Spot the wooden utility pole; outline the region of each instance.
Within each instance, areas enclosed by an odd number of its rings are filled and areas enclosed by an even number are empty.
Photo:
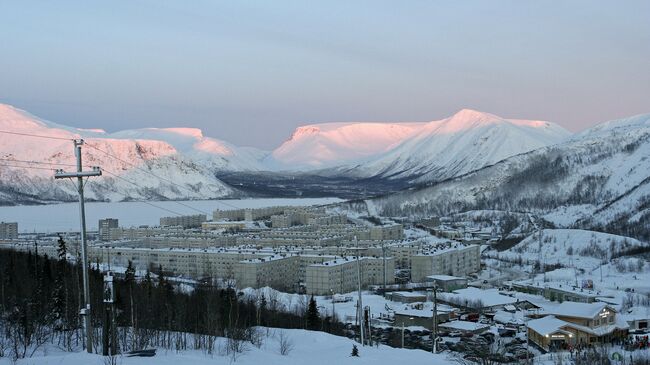
[[[117,337],[115,319],[115,312],[114,308],[115,294],[113,283],[113,273],[109,270],[104,277],[103,295],[104,313],[102,340],[103,348],[102,352],[104,356],[115,356],[117,353]]]
[[[83,171],[82,166],[82,162],[81,147],[84,143],[83,139],[73,140],[77,167],[76,172],[65,172],[60,169],[55,172],[55,179],[68,178],[77,178],[77,189],[79,198],[80,216],[81,252],[82,259],[83,287],[85,307],[81,309],[80,313],[84,318],[86,337],[86,348],[88,353],[92,353],[92,338],[93,332],[91,316],[90,288],[89,281],[88,254],[87,250],[86,233],[84,190],[84,184],[83,177],[101,176],[101,171],[99,167],[93,167],[91,171]]]

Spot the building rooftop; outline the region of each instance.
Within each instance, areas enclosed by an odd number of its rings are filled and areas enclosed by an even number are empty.
[[[560,328],[568,324],[568,323],[553,316],[554,315],[550,315],[545,317],[537,319],[530,320],[528,323],[528,328],[529,328],[543,336],[549,335],[549,334],[560,331],[565,333],[569,333]]]

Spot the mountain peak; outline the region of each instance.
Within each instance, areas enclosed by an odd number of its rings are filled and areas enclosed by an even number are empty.
[[[204,137],[202,130],[198,128],[184,127],[175,127],[171,128],[160,128],[159,130],[175,134],[180,135],[191,137],[198,139],[200,139]]]
[[[488,113],[466,108],[462,109],[449,118],[450,120],[461,121],[499,121],[504,119],[493,114]]]

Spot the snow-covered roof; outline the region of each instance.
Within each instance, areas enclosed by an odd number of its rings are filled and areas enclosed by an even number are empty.
[[[619,312],[621,313],[618,315],[627,321],[646,320],[650,319],[650,308],[646,307],[634,307],[627,310]]]
[[[419,317],[432,318],[433,306],[431,302],[426,302],[428,303],[423,303],[422,309],[418,309],[412,304],[408,304],[401,306],[397,306],[394,310],[395,315],[400,315],[414,317]],[[447,314],[454,311],[452,307],[440,304],[437,304],[437,314],[442,315]]]
[[[470,287],[456,290],[451,293],[440,293],[439,295],[442,300],[452,301],[457,300],[471,302],[478,300],[480,300],[484,307],[490,307],[511,304],[517,302],[517,299],[512,297],[500,294],[497,289],[486,289],[486,290],[473,287]]]
[[[428,279],[444,281],[453,280],[464,280],[465,278],[447,275],[431,275],[426,277],[428,278]]]
[[[580,318],[585,318],[592,319],[606,308],[609,308],[610,310],[614,310],[612,307],[605,303],[599,302],[589,303],[571,302],[567,301],[560,304],[553,310],[553,314],[563,316],[575,317]]]
[[[561,329],[562,327],[567,325],[569,323],[555,317],[555,316],[550,315],[545,317],[537,319],[531,320],[528,323],[528,327],[539,334],[543,336],[553,333],[557,332],[561,332],[568,333],[567,331]]]
[[[397,292],[393,292],[392,295],[398,295],[404,297],[412,297],[410,298],[417,297],[426,297],[426,294],[414,292],[404,291],[395,291]]]
[[[440,324],[439,327],[444,328],[457,330],[468,331],[472,331],[484,329],[489,327],[489,325],[474,322],[457,320],[458,321],[453,321]]]

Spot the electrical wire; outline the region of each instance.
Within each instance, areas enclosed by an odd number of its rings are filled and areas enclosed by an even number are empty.
[[[40,135],[25,133],[6,131],[4,131],[0,130],[0,133],[7,134],[24,136],[28,136],[32,137],[50,139],[60,140],[73,141],[74,139],[75,138],[70,138],[58,137],[50,136]]]
[[[76,165],[74,164],[55,163],[51,162],[40,162],[38,161],[26,160],[10,159],[0,158],[0,161],[15,162],[25,163],[34,164],[44,165],[59,166],[63,166],[76,167]]]
[[[49,168],[34,166],[24,166],[8,164],[0,164],[0,166],[18,168],[31,169],[46,170],[51,171],[55,171],[58,170],[53,168]]]
[[[160,180],[165,181],[173,185],[191,192],[192,193],[196,193],[185,186],[175,183],[175,182],[157,175],[132,163],[120,158],[89,143],[86,143],[85,145],[121,162],[129,165]],[[0,133],[14,135],[57,140],[74,141],[74,138],[69,138],[49,136],[0,130]],[[34,164],[66,166],[77,166],[72,164],[62,164],[43,162],[20,160],[0,159],[1,161],[20,162]],[[6,164],[2,164],[1,166],[19,168],[28,168],[53,171],[56,169],[53,169],[31,166],[30,167]],[[239,207],[233,205],[222,201],[216,201],[219,203],[234,209],[239,209]],[[207,214],[207,212],[197,209],[185,204],[178,202],[179,204],[200,212]],[[114,175],[119,178],[121,177]]]
[[[116,160],[129,165],[136,169],[148,174],[160,180],[165,181],[173,185],[190,192],[195,194],[195,192],[185,186],[178,184],[173,181],[157,175],[148,170],[142,168],[132,163],[99,148],[90,143],[86,142],[85,145],[102,153]],[[218,201],[219,203],[234,209],[238,209],[240,208],[231,204],[220,201]]]
[[[138,184],[123,177],[115,173],[105,169],[102,169],[102,172],[104,172],[116,178],[126,182],[140,188],[142,188],[142,186],[138,185]],[[176,203],[185,207],[204,214],[208,215],[211,214],[207,212],[193,207],[187,204],[183,203],[179,201],[172,200],[172,202]],[[183,214],[178,214],[181,215]]]

